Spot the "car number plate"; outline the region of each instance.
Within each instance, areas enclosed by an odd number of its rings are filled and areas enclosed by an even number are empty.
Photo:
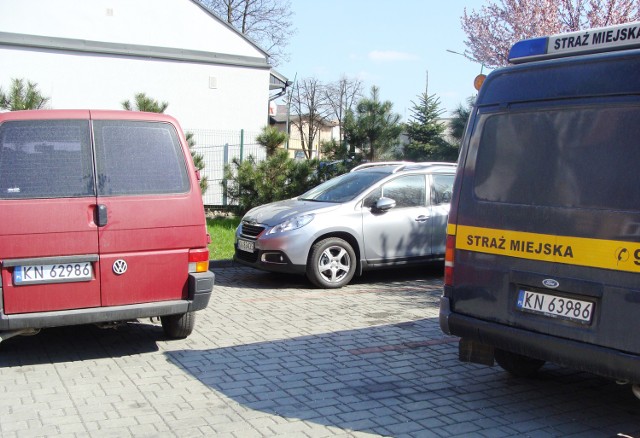
[[[238,242],[238,249],[243,251],[250,252],[254,252],[255,244],[255,243],[256,242],[239,239]]]
[[[520,310],[552,317],[560,318],[582,323],[590,323],[594,311],[595,303],[591,302],[542,293],[524,290],[520,290],[518,296],[516,307]]]
[[[23,265],[15,266],[13,274],[13,281],[14,285],[68,282],[90,281],[93,277],[93,268],[91,262],[80,262],[78,263],[68,263],[41,265]]]

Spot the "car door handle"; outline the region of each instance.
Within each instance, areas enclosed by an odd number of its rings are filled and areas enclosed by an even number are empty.
[[[417,217],[416,216],[415,221],[419,222],[423,222],[427,221],[430,217],[425,215],[421,215]]]
[[[96,207],[96,225],[99,227],[103,227],[107,225],[108,221],[108,217],[107,206],[103,204],[98,204]]]

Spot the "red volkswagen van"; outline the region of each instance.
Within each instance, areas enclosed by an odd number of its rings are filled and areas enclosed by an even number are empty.
[[[109,323],[158,316],[168,337],[187,337],[193,329],[196,311],[207,307],[214,283],[214,274],[208,270],[208,238],[202,201],[197,176],[185,138],[176,120],[167,115],[124,111],[62,110],[13,111],[0,114],[0,340],[19,334],[32,333],[44,327],[93,323]]]

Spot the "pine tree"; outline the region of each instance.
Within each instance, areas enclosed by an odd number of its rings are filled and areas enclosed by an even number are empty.
[[[440,120],[441,116],[444,112],[440,107],[440,100],[434,95],[429,95],[425,92],[419,96],[419,100],[417,103],[413,102],[413,106],[411,110],[411,120],[405,124],[407,134],[409,138],[409,144],[405,146],[404,154],[404,158],[413,161],[456,161],[458,152],[457,147],[448,143],[444,138],[446,127],[445,123]]]
[[[360,148],[368,160],[373,162],[393,152],[392,149],[399,143],[399,136],[402,130],[400,123],[400,115],[392,112],[393,104],[389,101],[379,101],[379,87],[372,86],[371,97],[360,100],[356,107],[356,112],[348,111],[345,117],[345,138],[352,148]]]
[[[43,109],[50,99],[42,95],[36,83],[29,81],[25,84],[25,80],[14,78],[11,82],[11,86],[7,94],[0,88],[0,109],[12,111],[22,110]]]
[[[288,137],[286,133],[279,130],[275,127],[271,126],[265,126],[260,134],[256,138],[257,143],[265,147],[267,157],[273,156],[280,146],[286,142]]]

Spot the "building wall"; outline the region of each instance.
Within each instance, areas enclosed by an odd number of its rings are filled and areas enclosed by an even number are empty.
[[[215,18],[192,0],[1,0],[0,9],[0,87],[8,87],[12,78],[23,78],[37,83],[43,94],[51,99],[50,108],[91,108],[120,109],[122,100],[133,100],[134,94],[142,92],[155,99],[170,103],[166,112],[179,120],[184,129],[237,129],[258,130],[267,124],[270,68],[266,53],[221,21]]]

